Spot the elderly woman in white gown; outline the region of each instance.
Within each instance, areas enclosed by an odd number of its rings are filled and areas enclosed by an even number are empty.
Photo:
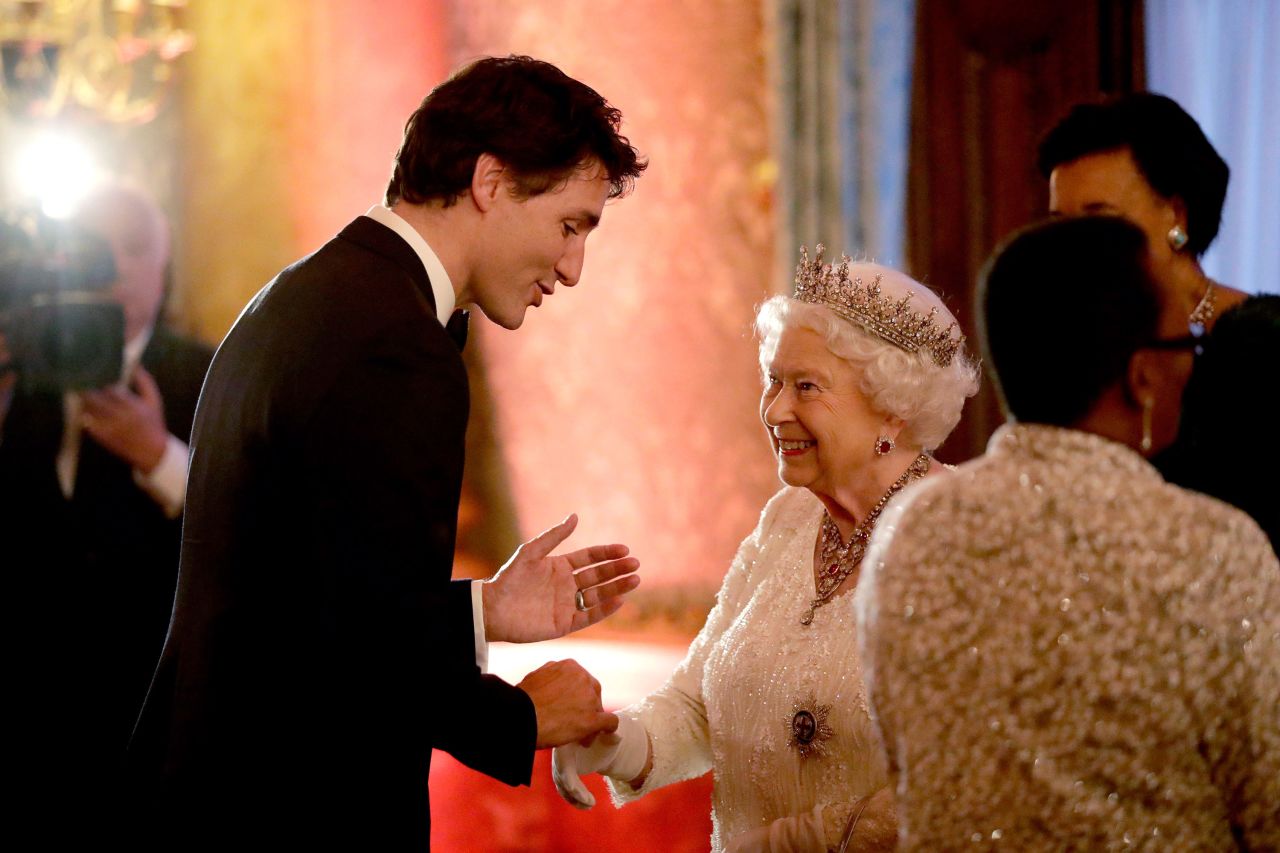
[[[879,850],[895,846],[896,822],[883,752],[869,717],[850,598],[865,545],[880,511],[891,497],[917,479],[945,474],[929,454],[957,424],[965,398],[976,391],[977,374],[950,313],[932,292],[897,271],[871,264],[823,264],[820,246],[813,262],[803,250],[793,298],[778,296],[764,303],[757,317],[764,385],[760,411],[785,487],[768,502],[754,531],[741,545],[704,627],[667,684],[638,704],[621,711],[618,733],[556,750],[552,765],[557,788],[568,801],[585,808],[595,803],[578,776],[598,771],[607,777],[616,803],[625,803],[667,784],[715,772],[712,848],[716,851]]]

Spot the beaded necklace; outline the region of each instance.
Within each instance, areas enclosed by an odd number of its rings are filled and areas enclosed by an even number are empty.
[[[828,603],[842,584],[857,568],[863,557],[876,520],[889,500],[910,483],[924,476],[928,471],[932,461],[927,453],[921,453],[889,488],[874,507],[856,527],[847,543],[842,542],[839,530],[828,512],[824,511],[820,535],[820,547],[819,564],[822,568],[816,583],[817,594],[799,621],[806,626],[812,623],[816,609]]]
[[[1216,312],[1216,298],[1215,281],[1206,278],[1206,291],[1189,316],[1189,325],[1199,325],[1203,330],[1207,330]]]

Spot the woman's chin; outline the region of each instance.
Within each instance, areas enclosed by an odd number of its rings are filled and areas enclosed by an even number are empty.
[[[785,485],[793,487],[806,487],[812,478],[810,474],[797,469],[795,465],[790,465],[785,461],[780,461],[778,468],[778,477]]]

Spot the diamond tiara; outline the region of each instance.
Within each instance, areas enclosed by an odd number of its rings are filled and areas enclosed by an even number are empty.
[[[900,300],[894,301],[881,294],[881,276],[877,275],[869,285],[864,285],[861,277],[849,278],[850,257],[843,255],[839,265],[823,263],[824,245],[817,244],[813,261],[809,260],[807,247],[801,246],[801,258],[796,271],[794,298],[800,301],[827,307],[846,320],[908,352],[926,350],[939,367],[947,367],[965,342],[965,336],[953,337],[954,321],[944,329],[936,318],[937,308],[931,308],[926,315],[912,310],[907,306],[915,294],[909,291]]]

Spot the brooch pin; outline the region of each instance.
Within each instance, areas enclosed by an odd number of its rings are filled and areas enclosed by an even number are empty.
[[[789,738],[788,745],[798,751],[803,760],[816,755],[822,757],[826,755],[827,749],[826,742],[834,735],[834,731],[827,721],[832,706],[828,704],[818,704],[812,694],[805,700],[794,703],[792,710],[786,721]]]

